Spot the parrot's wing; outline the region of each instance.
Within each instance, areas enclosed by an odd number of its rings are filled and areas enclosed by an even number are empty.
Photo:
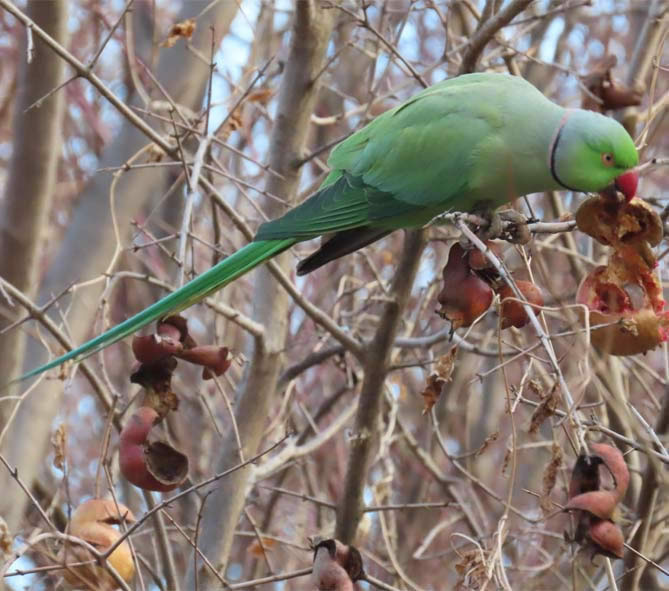
[[[380,191],[347,173],[340,173],[325,181],[327,183],[300,205],[290,210],[280,218],[264,223],[259,228],[254,240],[272,240],[292,238],[297,241],[306,240],[325,234],[334,233],[372,225],[390,217],[397,217],[416,209],[415,205],[394,199],[393,195]]]
[[[509,128],[512,124],[509,105],[531,102],[533,108],[551,104],[538,90],[524,80],[511,76],[476,74],[448,80],[425,90],[403,104],[379,116],[364,128],[341,143],[333,151],[327,163],[334,170],[346,171],[377,190],[391,195],[395,200],[421,206],[441,205],[446,209],[454,198],[466,194],[471,182],[487,164],[483,155],[490,152],[492,146],[506,146]]]

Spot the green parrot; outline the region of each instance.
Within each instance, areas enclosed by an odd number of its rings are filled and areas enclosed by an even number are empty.
[[[253,241],[174,292],[97,337],[22,376],[19,380],[30,378],[70,360],[79,361],[133,333],[153,321],[185,309],[293,245],[325,234],[332,235],[317,251],[297,264],[297,275],[307,274],[328,262],[363,247],[398,229],[420,227],[445,211],[491,210],[517,197],[548,190],[600,191],[613,183],[629,200],[634,196],[638,179],[634,168],[639,158],[632,139],[619,123],[600,114],[578,109],[565,109],[549,101],[540,91],[520,77],[491,73],[474,73],[448,79],[428,88],[381,115],[335,147],[327,161],[331,171],[317,192],[281,217],[261,225]]]

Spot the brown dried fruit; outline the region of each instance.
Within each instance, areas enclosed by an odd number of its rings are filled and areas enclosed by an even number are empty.
[[[171,388],[171,381],[172,375],[177,366],[177,362],[175,358],[170,356],[153,363],[143,363],[131,374],[130,379],[131,383],[135,383],[140,385],[148,390],[154,390],[157,392],[169,392]]]
[[[611,324],[591,331],[591,340],[593,345],[602,351],[615,355],[631,355],[645,352],[654,348],[669,338],[669,311],[665,311],[661,285],[657,277],[636,249],[630,248],[621,248],[610,258],[608,266],[597,266],[583,281],[577,290],[576,301],[588,307],[591,325]]]
[[[425,388],[421,394],[424,400],[424,406],[422,412],[423,416],[429,412],[439,399],[444,382],[440,380],[435,374],[431,374],[428,378]]]
[[[597,490],[584,493],[572,497],[564,507],[564,511],[568,511],[577,510],[584,511],[600,519],[611,519],[618,500],[616,496],[612,491],[602,490]]]
[[[179,353],[183,350],[183,345],[179,341],[167,336],[163,337],[158,335],[153,334],[145,336],[133,336],[132,347],[134,356],[140,363],[147,364],[153,363],[161,360],[167,357],[175,355]]]
[[[81,504],[73,513],[67,528],[67,533],[82,539],[102,552],[114,544],[123,535],[114,526],[123,522],[130,523],[137,521],[128,507],[109,499],[91,499]],[[89,564],[84,566],[68,567],[64,573],[64,577],[69,583],[78,587],[94,588],[103,591],[110,591],[119,587],[108,570],[97,564]],[[110,564],[126,582],[132,581],[135,569],[129,544],[124,540],[111,554],[107,559]],[[95,558],[84,547],[67,541],[59,554],[60,561],[65,563],[82,562]]]
[[[172,315],[161,320],[157,326],[157,331],[160,336],[172,336],[175,340],[179,340],[184,346],[184,348],[191,348],[196,346],[197,344],[193,338],[189,334],[187,324],[187,320],[183,317],[179,315]],[[176,332],[173,332],[175,328],[178,332],[178,338]]]
[[[493,299],[493,291],[489,285],[472,272],[469,266],[466,253],[460,244],[456,243],[450,248],[448,261],[443,270],[444,286],[437,298],[442,307],[438,312],[441,317],[450,321],[454,330],[469,326],[490,307]]]
[[[147,407],[141,407],[129,418],[120,435],[119,460],[121,472],[128,481],[142,489],[166,492],[174,489],[186,480],[188,472],[188,457],[165,443],[158,441],[149,443],[148,436],[153,426],[159,419],[159,415],[154,409]]]
[[[586,454],[579,455],[573,468],[570,480],[568,492],[568,498],[570,499],[583,493],[599,490],[600,486],[600,480],[599,467],[604,461],[598,456],[590,456]]]
[[[599,112],[624,108],[624,107],[641,105],[642,93],[614,79],[612,75],[612,68],[616,66],[617,60],[615,56],[606,56],[589,74],[583,77],[583,82],[592,95],[583,94],[583,108]],[[595,100],[591,95],[597,97],[599,101]]]
[[[594,554],[600,553],[611,558],[623,558],[624,538],[621,529],[609,520],[592,520],[586,536],[589,538]]]
[[[521,328],[530,322],[529,318],[522,303],[516,299],[506,299],[517,297],[509,285],[503,284],[497,292],[502,302],[500,311],[501,321],[501,328],[504,329],[511,327]],[[544,306],[544,299],[540,288],[530,281],[519,280],[515,282],[519,290],[527,301],[531,304],[538,306]],[[541,311],[537,308],[532,308],[536,316]]]
[[[663,224],[657,212],[646,202],[642,199],[635,197],[630,201],[619,201],[598,195],[585,200],[579,207],[575,215],[577,227],[583,232],[594,238],[602,244],[616,247],[642,244],[646,242],[652,246],[656,246],[661,242],[663,235]]]
[[[468,262],[470,269],[479,270],[489,269],[493,267],[492,265],[484,253],[480,250],[475,248],[469,251],[468,258]],[[501,242],[488,240],[485,244],[492,253],[499,259],[501,255],[503,246]]]
[[[629,484],[630,476],[629,471],[623,456],[618,448],[604,443],[591,443],[590,448],[609,470],[615,482],[615,488],[614,492],[618,502],[621,501],[625,494]]]
[[[228,347],[221,347],[210,345],[198,346],[189,349],[185,349],[177,355],[179,358],[194,364],[203,366],[203,371],[202,376],[204,380],[212,379],[213,377],[222,375],[230,366],[232,362],[228,356],[229,352]]]

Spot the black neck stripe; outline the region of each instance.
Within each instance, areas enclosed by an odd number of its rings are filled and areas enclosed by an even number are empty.
[[[561,123],[554,141],[551,147],[550,158],[550,171],[553,178],[558,184],[566,189],[576,192],[578,192],[578,190],[561,181],[557,173],[556,166],[556,156],[557,150],[561,137],[563,131],[568,119],[566,116],[565,118]]]

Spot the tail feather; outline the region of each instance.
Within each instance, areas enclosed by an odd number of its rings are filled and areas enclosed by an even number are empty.
[[[111,329],[57,358],[37,368],[30,371],[13,381],[18,382],[38,375],[69,361],[78,362],[133,333],[154,321],[171,314],[177,313],[198,302],[230,282],[243,275],[261,263],[287,249],[295,243],[295,239],[284,239],[252,242],[221,261],[216,265],[177,290]]]

